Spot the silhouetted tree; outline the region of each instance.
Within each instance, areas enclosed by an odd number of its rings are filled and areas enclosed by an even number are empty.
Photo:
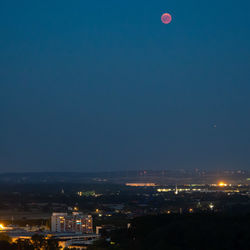
[[[44,249],[49,250],[58,250],[62,248],[60,247],[59,246],[58,241],[54,239],[50,238],[51,239],[47,239],[46,244],[46,248]]]
[[[33,245],[35,249],[40,250],[45,248],[46,246],[46,241],[43,235],[36,234],[32,236],[31,240]]]
[[[0,249],[3,250],[14,250],[18,248],[14,248],[16,247],[7,241],[1,240],[0,241]]]
[[[35,249],[30,240],[26,239],[19,239],[12,245],[15,245],[16,246],[18,250],[33,250]]]
[[[5,233],[0,233],[0,241],[5,241],[11,243],[11,238]]]

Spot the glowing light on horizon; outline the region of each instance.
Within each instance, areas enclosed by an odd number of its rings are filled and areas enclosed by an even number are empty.
[[[219,184],[217,184],[221,187],[223,187],[227,186],[227,184],[223,182],[219,182]]]
[[[126,183],[126,186],[137,187],[152,187],[157,185],[154,183]]]

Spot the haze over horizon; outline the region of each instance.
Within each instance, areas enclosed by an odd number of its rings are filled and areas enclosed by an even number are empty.
[[[185,1],[113,1],[66,1],[14,1],[0,1],[0,115],[0,172],[81,171],[85,172],[153,169],[250,169],[250,76],[249,72],[250,66],[250,1],[243,0],[239,3],[229,0],[202,2],[197,0]],[[161,21],[161,15],[166,12],[171,13],[173,21],[165,26]]]

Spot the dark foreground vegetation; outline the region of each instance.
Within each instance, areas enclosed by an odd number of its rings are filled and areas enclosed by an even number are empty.
[[[31,239],[19,239],[15,242],[11,242],[11,241],[10,237],[6,234],[1,232],[0,237],[0,250],[59,250],[60,248],[57,241],[53,239],[46,239],[42,236],[37,234],[33,235]]]
[[[124,229],[112,232],[110,236],[110,242],[105,241],[104,239],[97,242],[89,249],[94,250],[114,249],[145,250],[226,250],[250,250],[250,215],[241,216],[213,215],[205,215],[193,214],[191,215],[172,215],[150,216],[142,217],[134,219],[129,229]]]
[[[102,231],[102,238],[94,243],[94,245],[88,247],[88,250],[177,250],[250,250],[250,215],[243,215],[239,216],[233,215],[211,214],[185,214],[181,215],[173,214],[168,215],[150,216],[139,217],[132,220],[128,228],[118,229],[110,231]],[[6,234],[0,234],[0,250],[6,250],[10,249],[17,250],[36,250],[40,249],[49,250],[55,250],[59,249],[58,242],[52,239],[45,239],[43,236],[35,235],[29,240],[19,240],[13,243]]]

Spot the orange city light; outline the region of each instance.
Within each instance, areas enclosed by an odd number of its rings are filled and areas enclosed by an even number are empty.
[[[223,187],[227,186],[227,184],[223,182],[219,182],[219,184],[217,184],[221,187]]]

